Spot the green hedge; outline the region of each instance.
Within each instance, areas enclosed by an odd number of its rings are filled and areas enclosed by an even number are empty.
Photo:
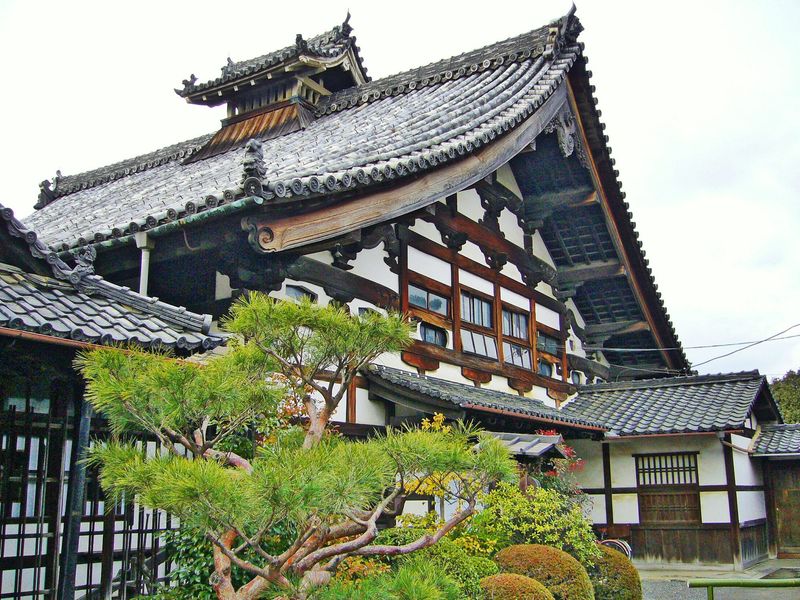
[[[526,576],[512,573],[504,573],[490,576],[481,580],[480,584],[484,592],[484,600],[554,600],[553,595],[539,582]]]
[[[592,584],[586,571],[577,560],[565,552],[553,547],[534,544],[509,546],[497,553],[495,560],[502,571],[525,575],[542,583],[557,600],[593,600],[594,596]]]
[[[642,600],[642,590],[641,581],[637,570],[628,558],[618,551],[605,546],[598,545],[602,553],[587,570],[593,586],[596,600]]]

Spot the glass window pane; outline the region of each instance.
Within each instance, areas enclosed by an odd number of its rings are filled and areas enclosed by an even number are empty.
[[[528,340],[528,319],[526,315],[522,314],[515,314],[516,328],[515,334],[517,338]]]
[[[468,322],[472,322],[471,316],[471,312],[470,308],[471,306],[470,301],[470,297],[466,294],[462,292],[461,299],[461,318]]]
[[[487,336],[482,336],[484,337],[487,351],[487,356],[494,359],[498,359],[497,347],[495,338]]]
[[[409,303],[410,305],[422,308],[427,308],[427,292],[419,287],[412,285],[408,285],[409,297]]]
[[[543,376],[552,377],[552,365],[545,361],[540,360],[538,366],[538,373]]]
[[[462,331],[462,346],[464,351],[469,352],[473,352],[475,351],[473,342],[472,337],[472,333],[468,331]]]
[[[503,321],[502,324],[502,331],[503,335],[513,335],[513,313],[504,309],[502,312]]]
[[[492,307],[490,303],[484,301],[480,301],[482,308],[482,323],[481,323],[484,327],[491,328],[492,326]]]
[[[447,299],[443,297],[433,293],[429,293],[429,304],[428,308],[432,311],[444,315],[448,315],[448,303]]]
[[[473,336],[473,340],[475,347],[475,353],[485,356],[487,355],[485,340],[483,335],[475,333]]]

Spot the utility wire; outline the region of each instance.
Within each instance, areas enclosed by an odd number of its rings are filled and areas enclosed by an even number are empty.
[[[753,342],[746,346],[737,349],[722,355],[717,356],[699,363],[692,365],[695,368],[716,360],[727,357],[755,346],[772,340],[795,328],[800,327],[800,323],[797,323],[773,335],[758,341]]]
[[[683,350],[704,349],[725,347],[738,346],[760,343],[767,341],[776,341],[796,338],[800,338],[800,334],[786,336],[769,338],[762,340],[737,342],[691,346],[655,348],[629,348],[603,347],[585,346],[583,350],[590,351],[603,351],[626,352],[655,352],[675,350]]]

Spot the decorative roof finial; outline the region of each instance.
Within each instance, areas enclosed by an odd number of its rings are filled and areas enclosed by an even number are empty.
[[[58,197],[58,189],[59,183],[62,177],[60,170],[57,170],[55,176],[52,181],[48,180],[42,181],[39,185],[40,191],[37,202],[34,206],[34,209],[39,209],[43,208]]]
[[[233,73],[235,64],[231,57],[227,57],[227,63],[221,69],[223,77],[227,76]]]
[[[190,79],[183,80],[182,83],[184,86],[184,90],[182,91],[186,92],[191,91],[191,90],[194,86],[197,80],[197,77],[193,74],[191,74],[189,78]]]
[[[262,182],[266,175],[266,166],[264,162],[262,143],[256,139],[250,139],[245,146],[245,154],[242,162],[243,170],[241,182],[246,194],[253,196],[261,196],[263,189]]]
[[[94,246],[86,246],[75,250],[72,253],[76,261],[76,265],[69,275],[69,280],[72,284],[77,286],[84,277],[95,274],[94,262],[96,258],[97,254],[96,250]]]
[[[351,16],[349,9],[348,9],[346,17],[344,21],[341,26],[341,32],[345,37],[349,36],[353,29],[349,23]]]
[[[307,41],[303,37],[299,32],[296,36],[296,42],[295,40],[296,47],[298,52],[302,52],[307,51],[308,47]]]

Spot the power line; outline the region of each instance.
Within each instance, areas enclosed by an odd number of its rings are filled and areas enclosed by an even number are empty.
[[[653,348],[631,348],[601,347],[585,346],[583,350],[590,351],[636,352],[655,352],[677,350],[683,350],[704,349],[725,347],[738,346],[760,343],[767,341],[775,341],[800,338],[800,334],[786,336],[769,338],[762,340],[703,345],[675,347]]]
[[[797,323],[773,335],[758,341],[753,342],[746,346],[737,349],[722,355],[717,356],[699,363],[692,365],[695,368],[716,360],[727,357],[755,346],[772,340],[795,328],[800,327],[800,323]]]

